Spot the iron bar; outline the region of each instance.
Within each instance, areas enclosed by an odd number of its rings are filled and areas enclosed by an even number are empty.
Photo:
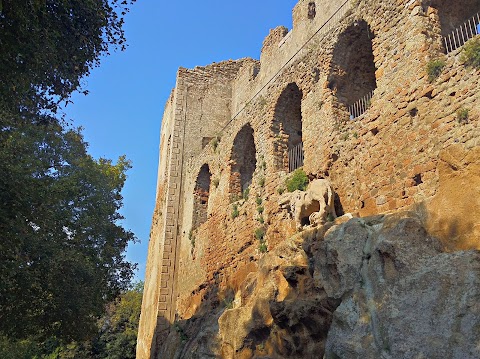
[[[480,13],[477,13],[471,18],[466,21],[455,29],[449,34],[442,39],[445,45],[445,49],[447,54],[459,48],[465,44],[469,40],[477,35],[480,35],[480,28],[479,30],[480,22]]]
[[[288,150],[288,164],[289,172],[291,172],[303,166],[304,161],[304,157],[303,144],[302,142]]]

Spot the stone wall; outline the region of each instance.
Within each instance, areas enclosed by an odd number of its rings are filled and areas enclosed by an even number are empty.
[[[294,9],[294,29],[288,34],[284,28],[274,29],[264,42],[260,62],[249,59],[224,62],[201,68],[179,70],[176,87],[166,106],[162,127],[157,202],[152,226],[137,354],[138,358],[160,357],[162,334],[174,320],[184,320],[198,314],[207,296],[214,296],[217,304],[233,292],[264,254],[259,239],[261,231],[269,252],[296,232],[295,224],[277,204],[288,170],[287,150],[301,139],[305,158],[303,169],[313,178],[329,178],[338,196],[337,211],[364,216],[428,204],[426,208],[435,208],[437,220],[445,218],[445,212],[438,208],[439,171],[443,165],[440,153],[455,144],[467,153],[480,144],[479,70],[466,67],[460,60],[461,49],[448,55],[443,54],[441,34],[461,17],[480,10],[479,1],[465,0],[457,2],[420,0],[348,1],[339,9],[342,3],[316,1],[315,16],[311,19],[311,1],[301,0]],[[361,117],[350,120],[348,105],[373,90],[373,96]],[[429,60],[442,58],[446,64],[438,79],[429,80],[426,70]],[[198,196],[198,178],[206,164],[211,175],[208,196]],[[460,237],[461,248],[480,248],[478,240],[463,241]],[[468,121],[458,121],[458,109],[469,109]],[[201,221],[196,221],[200,197],[204,198]],[[443,6],[447,6],[452,16],[443,11]]]

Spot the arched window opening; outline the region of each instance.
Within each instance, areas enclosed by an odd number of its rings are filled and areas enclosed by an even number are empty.
[[[303,166],[304,155],[303,151],[302,134],[302,119],[301,104],[303,93],[295,83],[290,83],[282,92],[275,107],[274,122],[273,120],[272,128],[276,138],[274,144],[274,157],[277,170],[285,170],[292,171]]]
[[[310,2],[308,5],[308,18],[310,19],[314,19],[316,15],[316,6],[315,2]]]
[[[357,21],[345,30],[339,37],[334,49],[331,68],[331,72],[329,78],[329,88],[333,91],[340,103],[342,103],[349,112],[350,120],[362,115],[368,109],[373,92],[377,87],[375,74],[376,70],[372,46],[373,33],[371,31],[369,26],[364,20]]]
[[[444,49],[447,53],[456,49],[461,46],[472,37],[480,33],[478,27],[480,23],[480,0],[463,0],[459,1],[443,0],[424,1],[424,9],[436,23],[434,26],[440,27],[439,31],[442,37]]]
[[[196,229],[207,220],[208,204],[209,197],[210,191],[211,177],[211,173],[208,164],[204,164],[201,168],[199,173],[197,179],[194,191],[194,208],[192,229],[195,230]]]
[[[240,198],[246,189],[251,185],[254,172],[256,168],[256,149],[254,139],[254,132],[249,123],[248,125],[243,126],[236,136],[234,141],[231,160],[231,169],[230,192],[233,199]]]

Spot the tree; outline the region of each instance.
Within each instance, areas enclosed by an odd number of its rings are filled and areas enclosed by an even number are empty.
[[[115,300],[107,305],[106,312],[97,323],[97,334],[89,341],[62,344],[53,337],[42,343],[37,343],[31,340],[13,341],[0,337],[0,358],[5,359],[30,359],[34,358],[53,359],[135,359],[136,343],[142,298],[143,282],[139,282],[130,289],[124,292]]]
[[[136,344],[143,292],[143,282],[135,284],[134,288],[124,293],[120,297],[107,311],[107,313],[100,322],[101,331],[96,343],[102,343],[105,349],[103,354],[96,357],[100,359],[135,359],[136,353]]]
[[[125,39],[123,30],[124,16],[133,0],[0,0],[0,113],[4,115],[28,117],[32,121],[44,120],[57,112],[59,102],[67,100],[73,91],[80,89],[81,79],[88,75],[91,68],[99,65],[101,56],[109,54],[110,49],[125,49]]]
[[[34,125],[18,121],[0,131],[0,332],[12,338],[27,338],[33,335],[41,339],[53,336],[67,340],[82,339],[95,332],[96,319],[103,313],[105,304],[114,298],[129,285],[134,267],[125,260],[123,253],[129,241],[134,240],[134,234],[120,227],[119,222],[123,217],[118,212],[122,205],[121,191],[126,177],[125,172],[131,165],[122,156],[115,165],[107,159],[94,160],[86,151],[86,145],[79,130],[63,130],[59,124]]]
[[[110,49],[125,49],[123,18],[134,0],[0,0],[0,334],[10,339],[27,338],[40,341],[50,337],[67,341],[84,339],[96,331],[96,322],[104,310],[105,305],[129,285],[134,266],[126,261],[123,254],[129,241],[134,240],[134,234],[120,226],[122,199],[121,192],[130,163],[122,156],[116,164],[106,159],[95,160],[89,155],[80,130],[69,127],[58,116],[59,103],[68,102],[73,91],[81,90],[81,81]]]

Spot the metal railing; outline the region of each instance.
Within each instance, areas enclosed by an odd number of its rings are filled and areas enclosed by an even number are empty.
[[[448,35],[443,38],[445,49],[447,54],[451,52],[464,45],[467,41],[480,33],[480,13],[478,13],[468,20],[462,25],[457,28]]]
[[[298,168],[302,167],[304,163],[304,157],[303,144],[302,142],[288,150],[288,162],[289,172],[291,172]]]
[[[350,120],[352,120],[362,115],[370,106],[374,91],[373,90],[359,100],[358,100],[350,106],[349,105]]]

